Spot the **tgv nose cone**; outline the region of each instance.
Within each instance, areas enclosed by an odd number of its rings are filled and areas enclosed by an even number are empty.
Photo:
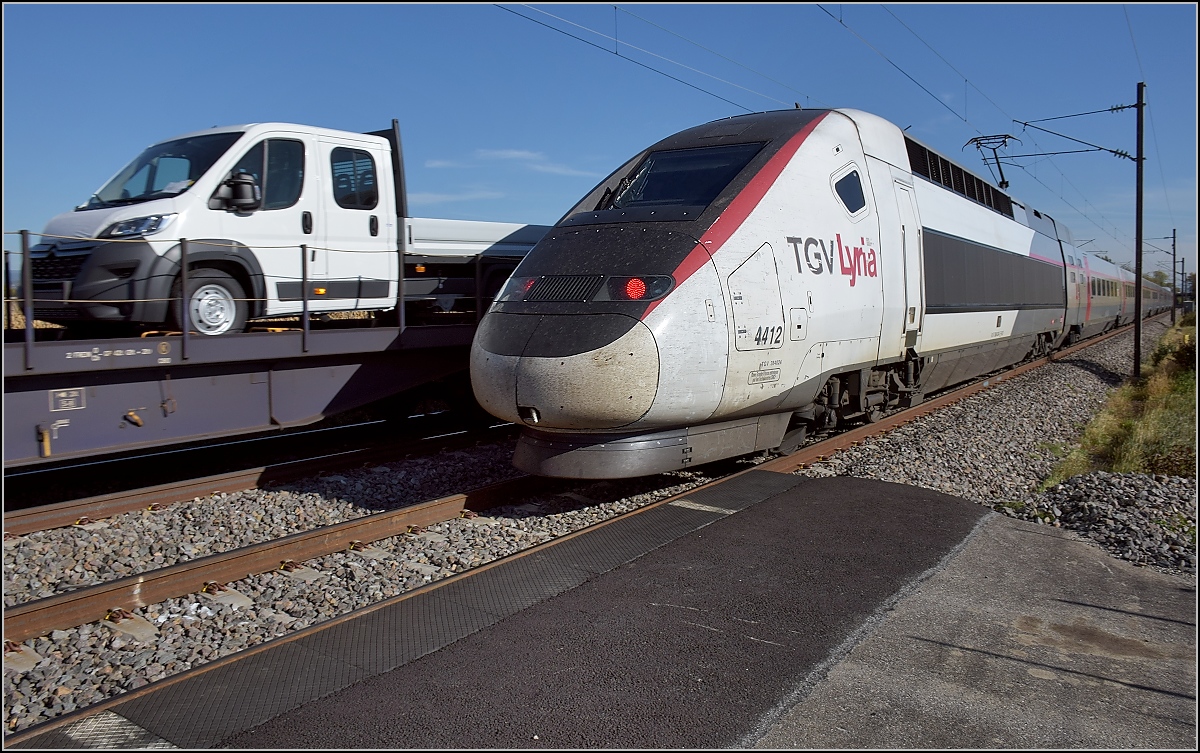
[[[659,367],[658,351],[653,335],[643,323],[631,317],[615,314],[584,316],[546,316],[491,313],[481,322],[471,354],[471,380],[478,402],[494,416],[520,424],[546,429],[604,429],[621,427],[636,421],[649,410],[657,391]]]

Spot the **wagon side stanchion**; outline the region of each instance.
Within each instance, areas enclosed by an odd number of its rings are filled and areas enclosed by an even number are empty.
[[[481,321],[483,314],[483,294],[482,287],[483,281],[482,258],[483,254],[481,253],[476,255],[474,264],[475,270],[475,321],[477,325]]]
[[[302,327],[302,352],[308,352],[309,319],[308,298],[307,288],[308,282],[307,272],[308,268],[308,253],[306,244],[301,244],[300,248],[301,252],[301,291],[302,313],[301,321]]]
[[[4,318],[4,325],[6,330],[11,329],[15,329],[12,306],[13,302],[11,297],[12,287],[11,265],[10,260],[11,254],[9,250],[5,248],[4,253],[4,303],[5,307]]]
[[[25,321],[24,356],[24,368],[30,371],[33,367],[32,361],[33,355],[34,331],[33,323],[32,282],[31,254],[29,243],[29,230],[21,230],[22,264],[22,305]]]
[[[185,237],[180,240],[180,260],[181,268],[180,277],[181,281],[180,302],[181,313],[180,322],[182,331],[181,354],[181,360],[188,360],[188,349],[190,322],[190,310],[188,288],[188,241]]]

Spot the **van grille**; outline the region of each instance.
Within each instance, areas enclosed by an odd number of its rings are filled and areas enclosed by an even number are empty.
[[[555,276],[545,276],[539,279],[525,296],[524,301],[589,301],[597,293],[604,281],[604,275],[559,275]]]
[[[42,258],[33,258],[31,267],[33,279],[39,281],[67,281],[74,280],[87,258],[87,255],[74,255],[72,256],[53,256]]]

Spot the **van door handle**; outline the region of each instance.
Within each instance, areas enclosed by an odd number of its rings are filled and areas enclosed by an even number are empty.
[[[371,215],[369,219],[369,228],[371,236],[377,236],[379,228],[377,216]]]
[[[311,234],[313,229],[312,224],[312,214],[308,211],[304,211],[302,214],[302,230],[304,234]]]

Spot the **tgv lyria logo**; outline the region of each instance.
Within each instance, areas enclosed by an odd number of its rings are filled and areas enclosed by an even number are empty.
[[[812,274],[834,273],[834,254],[837,254],[838,266],[837,271],[850,278],[849,285],[854,287],[859,276],[873,278],[878,276],[878,257],[874,248],[869,245],[865,238],[860,238],[860,246],[852,246],[843,243],[841,235],[836,233],[834,240],[830,240],[827,247],[824,240],[816,238],[787,237],[787,242],[793,246],[798,271],[804,273],[806,268]]]

